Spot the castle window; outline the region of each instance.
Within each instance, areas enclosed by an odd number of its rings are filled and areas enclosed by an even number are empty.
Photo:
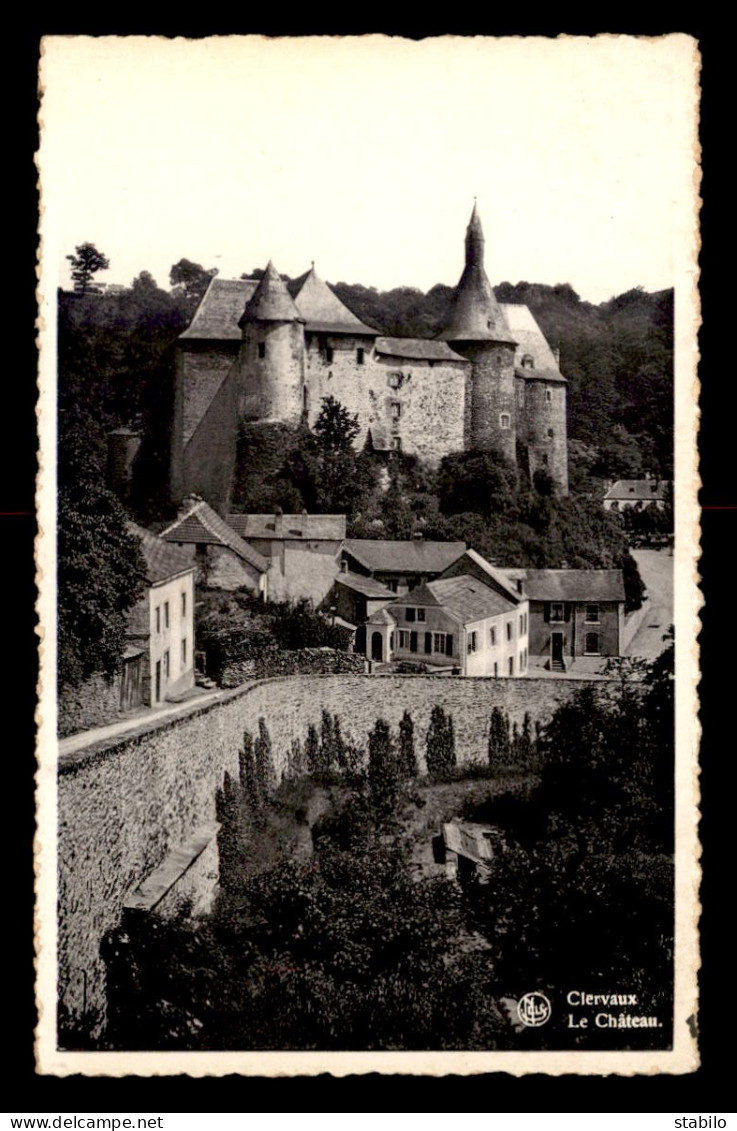
[[[467,637],[467,650],[468,654],[476,652],[477,648],[477,634],[475,631],[471,631]]]
[[[492,647],[496,645],[496,630],[493,625],[490,629],[490,644]]]
[[[266,357],[266,342],[258,342],[258,357],[262,359]]]
[[[543,466],[547,466],[549,461],[548,462],[548,458],[547,454],[543,454],[542,459],[541,461]]]
[[[333,347],[328,345],[325,349],[325,357],[326,363],[332,363],[334,356],[334,351]]]
[[[513,634],[513,622],[509,620],[506,624],[506,637],[507,641],[511,641]]]
[[[395,389],[400,387],[402,382],[402,375],[398,373],[391,373],[388,378],[388,383],[390,387]]]
[[[511,417],[509,413],[500,413],[500,427],[503,429],[509,429],[511,425]]]
[[[402,449],[401,437],[397,436],[392,438],[392,447],[394,451],[401,451]]]
[[[549,428],[547,431],[548,438],[552,439],[554,435],[554,432],[552,428]]]
[[[401,416],[401,404],[398,402],[392,402],[391,407],[391,415],[393,420],[399,420]]]
[[[549,388],[545,390],[545,395],[546,403],[551,403],[552,401],[552,392]]]
[[[357,348],[356,356],[357,364],[362,366],[364,363],[365,352],[363,348]]]

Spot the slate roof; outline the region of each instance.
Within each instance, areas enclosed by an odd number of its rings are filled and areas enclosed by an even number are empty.
[[[163,582],[194,569],[194,565],[188,553],[183,549],[170,545],[160,536],[155,535],[133,523],[128,523],[128,529],[141,539],[141,549],[146,565],[146,579],[151,585]]]
[[[449,345],[444,341],[413,338],[377,337],[375,344],[375,348],[378,353],[383,355],[414,360],[453,361],[458,361],[470,364],[470,362],[451,349]]]
[[[532,313],[525,304],[501,304],[501,308],[510,331],[517,344],[515,355],[515,374],[528,380],[540,380],[559,383],[567,383],[561,372],[555,356]],[[522,366],[522,359],[529,354],[534,362],[534,367]]]
[[[346,539],[343,549],[365,568],[372,571],[400,573],[429,574],[440,573],[465,552],[466,546],[465,542],[449,542],[431,541],[422,539],[396,540]]]
[[[444,328],[438,335],[440,340],[457,341],[486,340],[514,344],[515,340],[507,325],[505,317],[488,280],[483,263],[484,238],[478,211],[475,203],[466,233],[466,260],[463,272],[453,295]]]
[[[669,484],[666,480],[617,480],[604,496],[605,500],[613,499],[635,501],[664,501],[666,497],[666,489]]]
[[[525,593],[530,600],[551,601],[623,602],[625,598],[622,571],[617,569],[601,570],[525,569],[524,574],[523,585]]]
[[[180,335],[180,339],[230,341],[240,342],[242,336],[238,324],[246,305],[252,297],[258,285],[258,280],[228,280],[215,277],[211,281],[196,311],[190,326]]]
[[[440,604],[465,625],[489,617],[512,611],[516,608],[517,601],[504,597],[497,592],[474,577],[465,575],[441,579],[427,583],[427,588]]]
[[[265,270],[237,325],[241,326],[245,323],[257,321],[275,321],[279,322],[304,321],[283,281],[271,260]]]
[[[386,608],[382,608],[374,611],[367,619],[367,624],[383,624],[393,626],[397,623],[395,619]]]
[[[246,543],[206,502],[201,500],[194,505],[191,509],[162,532],[161,538],[168,542],[223,545],[227,547],[261,573],[265,572],[269,566],[267,559]]]
[[[347,571],[342,571],[336,575],[335,583],[340,584],[371,599],[383,599],[391,603],[397,595],[373,578],[360,575]]]
[[[377,331],[359,320],[316,273],[313,267],[289,287],[297,308],[305,321],[307,331],[339,333],[363,336],[375,336]]]
[[[473,549],[469,549],[454,562],[450,565],[459,566],[464,558],[470,561],[489,578],[490,582],[501,588],[508,597],[516,603],[523,599],[512,582],[510,573],[501,570],[494,566]]]
[[[345,538],[346,526],[346,515],[306,515],[301,513],[296,515],[286,514],[281,516],[282,524],[281,538],[290,539],[341,541]],[[227,523],[242,539],[276,539],[276,514],[228,514]]]

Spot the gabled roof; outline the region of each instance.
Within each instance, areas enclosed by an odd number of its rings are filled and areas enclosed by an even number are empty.
[[[428,583],[423,583],[402,596],[398,597],[395,594],[391,604],[391,608],[418,607],[436,607],[441,603],[431,590]]]
[[[277,271],[272,261],[269,262],[237,325],[242,326],[246,323],[258,321],[272,321],[281,322],[304,321],[291,296],[284,281]]]
[[[418,574],[433,574],[440,573],[466,550],[465,542],[450,542],[430,541],[422,539],[396,540],[346,539],[343,551],[352,557],[365,568],[372,571]]]
[[[180,339],[231,341],[238,342],[242,339],[238,325],[239,319],[258,286],[258,280],[228,280],[215,277],[211,281],[197,309],[189,327],[180,335]]]
[[[476,551],[470,548],[456,561],[450,564],[455,571],[456,576],[463,570],[465,560],[477,568],[472,571],[476,574],[481,573],[487,578],[490,584],[502,590],[502,594],[517,604],[522,598],[506,573],[491,564]]]
[[[345,538],[346,526],[346,515],[318,515],[301,513],[280,515],[270,514],[228,514],[227,524],[243,539],[299,539],[315,541],[341,541]],[[277,519],[281,520],[281,533],[277,535]]]
[[[427,587],[440,605],[465,624],[512,611],[516,608],[517,601],[505,598],[495,590],[473,577],[466,575],[435,580],[428,583]]]
[[[377,353],[387,356],[417,360],[450,361],[470,363],[450,348],[445,341],[412,338],[378,337],[375,343],[375,348]]]
[[[181,516],[162,533],[161,537],[168,542],[223,545],[227,547],[261,573],[265,572],[269,566],[268,560],[246,543],[206,502],[201,500],[195,504],[188,512]]]
[[[141,549],[146,565],[146,578],[149,584],[157,584],[175,577],[194,569],[194,565],[188,553],[180,548],[170,545],[158,536],[131,522],[127,524],[129,531],[141,538]]]
[[[603,497],[607,500],[611,499],[637,501],[663,501],[666,497],[666,492],[669,482],[664,480],[618,480],[610,488]]]
[[[566,383],[554,354],[532,313],[525,304],[500,304],[511,333],[517,343],[515,354],[515,374],[527,380],[540,380],[559,383]],[[525,357],[531,357],[533,362],[532,368],[521,363]]]
[[[370,599],[382,599],[388,602],[392,601],[397,595],[373,578],[361,575],[348,571],[342,571],[336,575],[335,582]]]
[[[299,312],[306,323],[306,331],[376,336],[377,331],[359,320],[318,275],[312,267],[305,275],[294,281],[289,288]]]
[[[382,608],[374,611],[367,619],[367,624],[381,624],[393,626],[397,623],[395,619],[386,608]]]
[[[523,585],[524,591],[530,600],[551,601],[623,602],[625,598],[622,571],[617,569],[599,570],[570,569],[527,569],[523,571],[513,571],[517,574],[524,572]]]

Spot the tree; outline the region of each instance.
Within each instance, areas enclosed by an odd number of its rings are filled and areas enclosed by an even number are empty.
[[[189,301],[192,305],[196,305],[202,298],[211,280],[218,272],[217,268],[205,269],[199,264],[183,258],[171,267],[169,278],[171,285]]]
[[[414,739],[414,725],[411,714],[405,709],[399,725],[399,766],[401,775],[410,779],[417,776],[418,770]]]
[[[118,668],[125,644],[125,634],[129,612],[145,591],[146,565],[141,552],[139,538],[128,530],[126,514],[116,497],[101,485],[99,478],[89,475],[72,482],[61,482],[58,494],[58,551],[57,574],[58,600],[58,677],[61,686],[74,686],[95,673],[111,678]]]
[[[382,719],[378,719],[369,735],[368,774],[373,806],[381,816],[390,813],[398,791],[398,769],[396,753],[388,724]]]
[[[439,780],[449,780],[456,765],[456,756],[453,721],[451,716],[446,714],[441,706],[435,705],[432,710],[426,741],[426,762],[428,775],[432,778]]]
[[[510,751],[509,720],[507,715],[496,705],[491,712],[488,746],[488,757],[490,769],[494,771],[509,763]]]
[[[83,295],[86,294],[93,276],[98,272],[109,268],[110,263],[106,256],[102,253],[91,243],[87,242],[75,247],[76,255],[70,255],[66,257],[72,264],[71,275],[75,285],[75,291]]]

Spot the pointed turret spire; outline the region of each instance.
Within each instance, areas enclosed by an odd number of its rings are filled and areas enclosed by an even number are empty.
[[[475,197],[473,210],[467,227],[465,241],[465,267],[453,297],[445,328],[438,336],[445,340],[491,340],[503,342],[513,342],[512,337],[484,269],[484,254],[485,240]]]
[[[245,309],[238,324],[242,327],[245,322],[263,321],[304,321],[287,290],[287,286],[270,260],[260,281]]]

